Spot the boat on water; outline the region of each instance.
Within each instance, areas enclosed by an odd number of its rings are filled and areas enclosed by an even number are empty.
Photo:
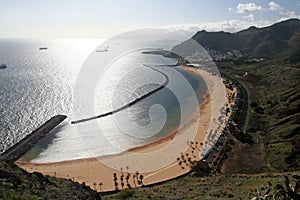
[[[96,50],[96,52],[107,52],[109,50],[105,49],[103,50]]]
[[[8,67],[7,66],[6,64],[1,64],[0,67],[0,69],[4,69]]]
[[[96,52],[107,52],[109,48],[110,47],[105,47],[104,49],[96,50]]]
[[[47,50],[49,48],[45,47],[40,47],[39,50]]]

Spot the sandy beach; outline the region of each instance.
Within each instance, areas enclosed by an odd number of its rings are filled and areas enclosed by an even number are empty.
[[[209,90],[199,108],[183,127],[174,131],[165,137],[142,146],[130,149],[124,152],[119,154],[83,159],[51,163],[38,164],[20,160],[16,162],[17,165],[29,172],[39,172],[49,175],[73,180],[81,183],[84,182],[92,188],[98,191],[110,191],[130,187],[136,187],[156,183],[174,178],[189,172],[190,170],[191,162],[200,160],[209,150],[215,143],[225,126],[229,116],[225,116],[225,104],[229,103],[221,77],[213,75],[208,72],[190,67],[182,67],[183,69],[202,77],[205,81]],[[225,96],[221,95],[224,91]]]

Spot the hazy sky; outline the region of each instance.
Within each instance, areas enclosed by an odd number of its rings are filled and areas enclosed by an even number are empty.
[[[239,0],[138,0],[0,0],[0,38],[5,37],[35,38],[46,37],[58,38],[56,37],[73,38],[79,37],[88,38],[106,38],[124,31],[137,28],[152,27],[167,27],[177,29],[182,29],[193,32],[203,29],[214,31],[221,30],[233,32],[237,31],[252,25],[261,26],[269,25],[283,19],[300,17],[300,0],[251,0],[249,1]]]

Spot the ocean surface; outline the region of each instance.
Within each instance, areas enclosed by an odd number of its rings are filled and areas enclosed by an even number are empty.
[[[110,49],[95,53],[97,48],[104,40],[81,39],[37,40],[9,39],[0,39],[0,64],[6,64],[8,68],[0,70],[0,153],[4,151],[30,133],[54,115],[61,114],[67,115],[69,117],[25,155],[25,159],[38,163],[68,160],[111,154],[121,152],[127,149],[142,145],[164,136],[184,123],[196,109],[193,96],[197,95],[197,104],[202,101],[206,90],[206,85],[202,79],[184,71],[166,66],[168,64],[173,64],[176,60],[155,55],[143,54],[139,51],[131,52],[110,63],[110,67],[98,65],[99,69],[104,70],[105,74],[99,78],[93,92],[92,105],[86,105],[81,101],[77,102],[80,81],[89,81],[88,74],[86,80],[78,80],[82,68],[87,65],[86,59],[92,54],[100,57],[110,53]],[[167,87],[153,94],[130,107],[116,114],[83,123],[72,125],[70,121],[93,116],[114,110],[157,88],[166,81],[163,74],[167,75],[170,79]],[[186,81],[192,90],[188,90],[183,87]],[[38,50],[43,46],[47,46],[48,50]],[[146,66],[154,66],[160,73]],[[80,98],[85,98],[85,92]]]

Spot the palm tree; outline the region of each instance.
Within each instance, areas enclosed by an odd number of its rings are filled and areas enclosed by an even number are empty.
[[[135,183],[136,175],[134,173],[133,178],[133,182],[136,188],[136,181]]]
[[[124,181],[124,175],[123,174],[120,176],[121,186],[123,190],[124,184],[123,179]]]
[[[100,192],[102,189],[102,187],[103,183],[101,181],[99,184]]]
[[[143,185],[143,180],[144,176],[141,174],[139,177],[141,185]]]
[[[113,173],[113,179],[116,183],[117,179],[117,174],[115,173]]]
[[[97,185],[94,181],[93,186],[94,184],[94,190],[96,190],[96,185]]]
[[[118,182],[116,182],[114,183],[115,187],[115,191],[116,190],[120,189],[118,187]]]
[[[138,183],[139,173],[137,170],[135,174],[137,176],[135,176],[137,181]]]
[[[196,146],[195,144],[196,149],[200,150],[200,149],[202,145],[200,143],[200,147],[198,149],[199,142],[196,142]]]
[[[129,182],[130,174],[128,172],[125,178],[128,185]]]
[[[188,161],[192,164],[192,160],[191,157],[188,157]]]

